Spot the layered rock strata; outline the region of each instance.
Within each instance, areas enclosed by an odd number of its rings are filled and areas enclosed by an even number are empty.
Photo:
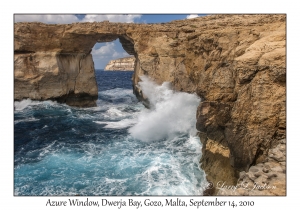
[[[90,106],[97,97],[97,90],[90,52],[96,42],[102,42],[111,41],[119,38],[124,50],[135,57],[133,82],[134,92],[139,99],[146,101],[147,97],[142,92],[138,85],[140,75],[147,75],[158,83],[170,81],[175,90],[196,93],[202,99],[197,112],[197,127],[203,146],[203,154],[201,160],[201,164],[207,175],[207,179],[216,185],[220,181],[225,181],[231,185],[236,185],[241,171],[248,172],[250,167],[264,163],[268,159],[269,151],[277,147],[285,137],[286,133],[286,15],[211,15],[204,17],[161,24],[127,24],[103,22],[99,23],[78,23],[62,25],[48,25],[40,23],[15,23],[15,100],[29,98],[38,100],[53,99],[64,101],[70,104],[76,105],[75,101],[81,103],[82,99]],[[277,194],[283,195],[285,191]],[[217,188],[214,194],[218,193]]]
[[[109,61],[109,62],[106,66],[104,70],[107,71],[133,71],[134,69],[135,58],[133,57],[124,57],[126,58],[122,58]]]
[[[15,63],[14,80],[14,88],[15,86],[14,96],[15,100],[21,100],[25,98],[29,98],[35,100],[56,100],[60,102],[75,106],[86,107],[91,106],[95,106],[95,102],[98,97],[98,91],[94,73],[94,66],[92,56],[81,53],[72,54],[52,52],[43,52],[27,53],[15,53],[14,65]]]
[[[223,182],[219,182],[217,186],[216,186],[219,190],[217,195],[241,195],[245,196],[248,195],[252,196],[271,195],[271,196],[278,195],[286,195],[286,139],[282,139],[276,147],[269,150],[267,157],[265,160],[258,164],[250,167],[248,172],[244,171],[240,172],[238,181],[235,186],[230,186]]]

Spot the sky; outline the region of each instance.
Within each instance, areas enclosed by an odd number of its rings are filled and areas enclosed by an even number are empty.
[[[89,22],[109,20],[111,22],[139,23],[158,23],[169,22],[175,20],[180,20],[199,17],[202,14],[143,14],[145,15],[137,14],[86,14],[68,14],[64,15],[60,14],[40,14],[42,15],[34,14],[14,14],[14,22],[34,22],[36,21],[51,24],[65,24],[77,22]],[[104,69],[106,65],[110,60],[130,56],[122,47],[118,39],[112,42],[96,43],[92,50],[93,57],[95,69]]]

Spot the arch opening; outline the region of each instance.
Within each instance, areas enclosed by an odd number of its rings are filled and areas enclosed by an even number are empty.
[[[99,78],[101,79],[100,73],[111,60],[127,57],[135,57],[134,44],[126,35],[119,36],[114,34],[98,34],[96,35],[82,37],[82,42],[86,43],[87,47],[81,44],[75,45],[74,52],[61,52],[56,56],[59,69],[62,71],[67,72],[72,84],[67,87],[69,90],[66,94],[52,99],[62,103],[65,103],[72,106],[85,107],[92,107],[97,105],[98,95],[99,90],[103,89],[103,87],[99,86]],[[135,62],[132,65],[132,71],[129,79],[131,88],[132,88],[132,84],[131,80],[133,71],[135,67]],[[128,86],[126,82],[123,81],[126,86]]]
[[[91,52],[94,64],[96,82],[98,90],[98,98],[96,102],[97,106],[102,106],[104,102],[104,104],[113,103],[111,104],[124,102],[125,104],[127,99],[129,103],[133,101],[132,86],[132,78],[134,70],[134,55],[130,55],[134,53],[133,44],[127,41],[124,42],[124,38],[121,38],[122,42],[118,37],[116,40],[109,42],[97,42],[94,46]],[[127,53],[130,52],[131,54]]]
[[[125,38],[118,38],[110,42],[96,42],[94,46],[91,51],[92,57],[93,57],[94,65],[95,70],[104,69],[105,69],[105,67],[110,61],[127,57],[133,57],[135,53],[133,48],[133,44],[129,42],[124,43],[124,41],[119,40]],[[121,43],[123,42],[124,44]],[[114,69],[117,70],[119,69]]]

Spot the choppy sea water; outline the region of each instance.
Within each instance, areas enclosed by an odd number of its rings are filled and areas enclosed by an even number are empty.
[[[151,103],[151,109],[147,109],[138,101],[132,92],[131,72],[112,72],[96,71],[99,94],[96,107],[90,108],[78,108],[50,101],[38,101],[24,100],[20,102],[15,102],[14,123],[14,195],[145,195],[202,195],[205,183],[205,175],[198,165],[201,155],[201,144],[199,139],[196,135],[195,122],[196,110],[200,100],[197,96],[185,93],[177,93],[171,90],[168,83],[158,86],[146,77],[142,78],[141,87]]]

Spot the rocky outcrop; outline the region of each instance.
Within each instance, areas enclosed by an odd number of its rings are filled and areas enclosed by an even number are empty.
[[[95,102],[98,97],[98,91],[94,73],[94,66],[92,56],[83,53],[71,54],[62,54],[54,52],[36,52],[34,53],[18,53],[14,55],[14,62],[15,68],[14,75],[14,84],[15,88],[14,95],[15,100],[21,100],[25,98],[28,98],[36,100],[46,100],[50,99],[76,106],[84,107],[95,106]]]
[[[107,71],[133,71],[134,69],[135,58],[133,56],[131,57],[127,57],[113,60],[109,61],[109,62],[106,66],[104,70]]]
[[[226,181],[228,185],[236,185],[241,171],[248,171],[251,166],[261,163],[266,160],[269,149],[279,144],[280,139],[285,138],[286,124],[286,59],[285,48],[286,44],[285,23],[285,15],[218,15],[195,19],[191,22],[178,22],[178,26],[185,27],[189,25],[190,29],[182,29],[182,32],[174,33],[165,33],[161,35],[149,33],[147,38],[140,44],[143,54],[139,54],[139,58],[135,72],[135,84],[142,73],[148,75],[159,82],[166,80],[171,82],[176,90],[191,92],[196,92],[202,99],[197,111],[197,128],[203,144],[203,154],[201,160],[202,167],[206,172],[208,180],[216,186],[219,181]],[[140,90],[136,89],[136,93],[140,95]]]
[[[282,139],[276,147],[269,150],[267,157],[265,160],[258,164],[250,167],[248,172],[244,171],[240,172],[238,181],[235,186],[230,186],[226,184],[219,182],[216,187],[219,188],[218,195],[248,195],[252,196],[261,195],[286,195],[286,139]]]
[[[197,112],[197,127],[203,146],[203,154],[201,160],[202,167],[206,172],[208,180],[214,183],[214,187],[220,181],[225,181],[232,186],[237,184],[240,172],[248,172],[250,167],[260,164],[264,164],[268,159],[270,150],[276,148],[285,137],[286,131],[286,15],[210,15],[205,17],[172,22],[164,24],[125,24],[104,22],[98,23],[81,23],[62,25],[48,25],[40,23],[15,23],[15,99],[30,98],[39,100],[48,99],[55,99],[65,101],[76,105],[75,101],[82,101],[93,102],[97,96],[97,92],[90,53],[92,48],[96,42],[112,41],[119,38],[124,50],[135,57],[134,74],[133,78],[134,92],[140,100],[146,100],[138,85],[140,75],[147,75],[158,83],[169,81],[177,91],[196,92],[202,99]],[[285,194],[284,190],[277,194]]]
[[[124,47],[129,53],[133,53],[133,45],[125,36],[124,30],[120,30],[122,24],[114,24],[114,27],[110,27],[110,23],[103,22],[98,24],[92,23],[58,25],[54,24],[49,25],[41,23],[15,23],[14,28],[14,100],[20,100],[28,98],[35,100],[54,100],[71,105],[83,107],[95,106],[98,95],[97,85],[95,77],[94,65],[91,53],[92,48],[96,42],[101,42],[112,41],[119,38]]]

